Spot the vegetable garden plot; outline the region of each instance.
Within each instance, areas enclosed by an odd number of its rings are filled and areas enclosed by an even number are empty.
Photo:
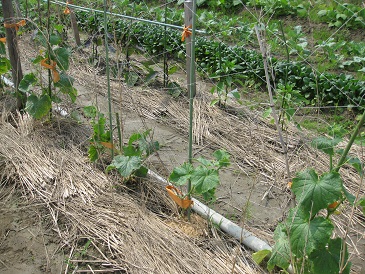
[[[105,160],[102,153],[110,151],[112,157],[118,153],[106,170],[116,169],[127,181],[130,175],[142,175],[146,173],[145,161],[159,149],[159,143],[154,141],[146,117],[178,128],[184,135],[192,126],[195,144],[194,154],[207,154],[201,147],[214,149],[224,147],[235,158],[230,173],[247,173],[256,178],[244,198],[247,202],[239,205],[240,210],[247,213],[238,216],[239,222],[249,223],[247,212],[250,202],[266,209],[269,215],[278,208],[281,212],[288,204],[290,186],[297,196],[299,205],[308,210],[308,195],[302,198],[303,192],[300,187],[305,181],[315,197],[313,214],[327,210],[327,223],[329,216],[338,226],[340,235],[349,234],[348,228],[356,235],[360,235],[357,227],[348,226],[344,233],[343,228],[349,220],[355,220],[361,228],[361,210],[364,200],[360,198],[356,203],[360,206],[350,211],[351,206],[346,203],[342,205],[346,218],[340,219],[333,215],[340,204],[347,200],[353,204],[356,198],[350,193],[357,193],[358,197],[362,197],[364,193],[356,183],[359,178],[355,171],[359,172],[361,181],[362,175],[361,156],[345,158],[345,149],[337,167],[332,164],[337,162],[334,147],[345,148],[339,139],[316,138],[311,144],[329,156],[329,165],[326,156],[309,147],[309,142],[305,131],[298,132],[290,124],[293,114],[301,108],[303,101],[300,93],[307,90],[296,90],[303,80],[310,93],[308,103],[318,99],[314,81],[326,90],[339,92],[339,103],[355,102],[356,109],[361,109],[363,98],[362,82],[349,77],[324,74],[318,76],[312,73],[310,69],[293,63],[281,65],[272,59],[289,78],[292,84],[286,85],[279,81],[277,91],[282,97],[277,96],[275,103],[283,108],[281,126],[285,129],[286,139],[285,143],[290,161],[288,176],[284,174],[285,164],[283,160],[283,147],[279,145],[276,132],[269,122],[262,118],[256,113],[242,107],[231,108],[228,103],[230,98],[235,98],[238,102],[242,101],[238,92],[232,88],[233,79],[231,75],[242,73],[245,77],[262,79],[262,63],[259,55],[241,48],[232,48],[221,43],[215,44],[210,49],[208,41],[200,40],[202,48],[208,48],[214,53],[218,47],[219,56],[212,59],[207,68],[219,82],[210,90],[218,97],[210,97],[202,89],[194,101],[194,125],[188,118],[188,105],[177,79],[172,86],[166,86],[166,68],[168,64],[164,61],[164,80],[162,85],[158,70],[157,58],[160,53],[154,51],[155,43],[146,52],[149,63],[142,64],[138,59],[136,52],[125,51],[122,55],[118,43],[115,43],[116,53],[111,59],[103,59],[104,52],[100,48],[103,34],[101,31],[93,43],[91,58],[85,59],[76,57],[79,61],[76,74],[69,65],[72,60],[68,52],[63,50],[57,34],[48,40],[54,48],[47,47],[48,55],[35,57],[34,62],[48,69],[48,94],[43,88],[40,98],[31,86],[37,86],[36,76],[27,75],[21,87],[24,92],[31,92],[27,105],[28,112],[38,119],[47,114],[53,104],[65,99],[62,94],[67,94],[73,102],[76,97],[76,91],[72,85],[83,82],[83,86],[78,85],[79,93],[85,95],[85,87],[90,83],[84,78],[93,78],[95,82],[91,85],[92,97],[98,98],[95,102],[96,106],[86,106],[83,113],[90,118],[94,131],[90,140],[89,157],[91,161],[109,161],[107,153]],[[136,111],[140,117],[143,128],[140,132],[125,136],[118,120],[126,109]],[[216,161],[199,158],[199,162],[207,167],[209,184],[194,185],[195,189],[205,190],[203,196],[209,200],[216,189],[218,175],[212,167],[217,167]],[[222,53],[231,57],[241,54],[252,57],[249,62],[241,63],[236,67],[234,59],[227,68],[221,65]],[[151,41],[144,40],[144,32],[129,32],[130,38],[146,47]],[[309,248],[304,251],[315,255],[314,249],[327,248],[322,240],[317,242],[309,239]],[[298,216],[292,209],[290,214],[301,221],[290,225],[300,225],[302,221],[311,229],[308,216],[299,211]],[[116,116],[117,144],[111,132],[115,106],[121,109],[120,116]],[[332,95],[323,92],[319,100],[327,104],[332,104]],[[351,253],[362,256],[354,240],[350,237]],[[340,171],[344,182],[343,186],[336,172],[347,161],[349,170]],[[292,184],[287,185],[294,173],[315,165],[317,172],[310,170],[297,173]],[[278,263],[280,267],[286,268],[288,263],[277,260],[269,262],[269,269]],[[188,180],[197,175],[194,168],[190,170],[184,166]],[[287,106],[289,96],[294,96],[300,103]],[[110,64],[115,65],[114,78],[109,82]],[[327,225],[325,238],[329,241],[333,227]],[[338,252],[338,240],[331,240],[330,246]],[[101,107],[100,101],[104,101],[108,95],[108,110]],[[251,193],[260,193],[261,201],[253,200]],[[217,159],[219,164],[228,165],[221,156],[226,154],[222,153]],[[160,92],[148,87],[152,80],[154,87],[160,87]],[[315,225],[322,220],[320,216],[313,216]],[[271,199],[282,205],[274,209]],[[318,267],[315,257],[310,257],[311,263]],[[74,79],[65,74],[66,67],[71,69],[68,74],[74,76]],[[157,155],[163,167],[170,164],[161,162],[160,151]],[[222,181],[222,188],[226,187],[232,189],[232,183],[228,186]],[[302,253],[295,244],[295,255]],[[106,116],[103,112],[109,112],[109,129]],[[157,44],[157,48],[167,49],[165,45]],[[347,259],[346,248],[341,257]],[[356,93],[356,98],[351,96],[349,90]],[[203,51],[198,59],[204,56],[208,51]],[[242,180],[237,176],[233,176],[233,180]],[[173,50],[182,49],[178,44],[176,46]],[[104,30],[109,29],[104,20]],[[62,70],[61,75],[57,70],[56,65]],[[179,159],[185,157],[180,155],[173,155]],[[104,35],[106,44],[109,36]],[[334,178],[332,185],[328,178]],[[88,71],[82,66],[89,66]],[[63,107],[68,104],[63,100]],[[211,107],[216,104],[221,108]],[[273,258],[277,255],[275,248]],[[318,194],[323,190],[325,195]],[[105,83],[104,71],[107,75]],[[52,91],[51,79],[54,83]],[[345,88],[339,87],[341,82]],[[218,60],[219,65],[213,64]],[[84,79],[79,77],[83,73]],[[108,91],[106,96],[105,85]]]

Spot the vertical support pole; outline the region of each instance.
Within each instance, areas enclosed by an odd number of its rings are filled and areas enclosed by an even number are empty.
[[[196,91],[195,59],[195,37],[196,27],[195,29],[196,0],[186,0],[184,5],[185,9],[185,27],[191,28],[191,35],[185,36],[186,46],[186,57],[187,79],[187,83],[189,94],[189,149],[188,156],[189,162],[191,165],[193,155],[192,151],[193,137],[193,104]],[[191,182],[189,179],[188,184],[188,198],[190,199],[191,186]],[[190,209],[189,207],[187,212],[188,216],[189,221],[190,219]]]
[[[109,119],[110,133],[111,137],[110,140],[112,148],[111,149],[111,157],[114,158],[114,154],[113,143],[114,143],[113,138],[113,122],[111,98],[111,92],[110,77],[109,56],[108,35],[108,20],[107,13],[108,7],[107,0],[104,0],[103,4],[104,8],[104,37],[105,48],[106,68],[107,84],[107,88],[108,92],[107,93],[108,101]]]
[[[74,12],[73,11],[71,7],[70,9],[70,15],[71,25],[73,29],[75,39],[77,46],[81,46],[81,42],[78,28],[77,23],[76,17]],[[68,1],[70,2],[68,3],[73,4],[73,1],[71,0]]]
[[[12,76],[16,94],[17,100],[17,108],[20,109],[24,108],[25,104],[25,94],[21,93],[18,89],[20,81],[22,80],[23,76],[20,58],[18,50],[17,37],[16,32],[16,28],[6,28],[7,45],[9,54],[10,61],[12,68]],[[4,19],[4,23],[14,23],[14,13],[12,4],[12,0],[2,0],[2,6]]]
[[[191,65],[192,57],[191,59],[192,47],[192,37],[188,35],[185,39],[186,45],[186,63],[187,79],[187,83],[189,95],[190,95],[191,91],[191,83],[195,83],[195,77],[191,78]],[[189,27],[190,30],[192,28],[193,20],[193,0],[185,0],[184,5],[184,21],[185,27]],[[195,93],[192,93],[193,97],[195,97]]]

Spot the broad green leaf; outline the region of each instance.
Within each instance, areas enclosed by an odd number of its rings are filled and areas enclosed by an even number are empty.
[[[218,99],[214,99],[210,102],[210,106],[213,106],[219,102],[221,101]]]
[[[147,157],[153,153],[159,150],[160,146],[158,141],[148,141],[144,138],[143,138],[139,140],[139,146],[140,150],[141,150],[146,153],[146,157]]]
[[[52,105],[51,99],[50,98],[48,94],[41,95],[40,97],[35,96],[37,95],[31,94],[27,99],[26,106],[25,110],[33,117],[36,119],[39,119],[43,117],[49,113],[51,109]]]
[[[50,37],[50,44],[53,45],[57,45],[62,42],[62,37],[61,39],[60,35],[56,34],[51,34]]]
[[[182,94],[183,92],[183,91],[179,84],[175,82],[170,82],[167,87],[168,87],[168,92],[172,97],[176,98]]]
[[[340,273],[340,269],[339,263],[341,262],[341,256],[343,251],[342,238],[337,238],[335,239],[330,239],[328,246],[323,248],[314,250],[312,254],[309,257],[313,264],[313,273],[318,273],[335,274]],[[347,245],[344,245],[346,249],[344,253],[345,254],[344,263],[347,263],[346,267],[341,273],[346,274],[350,273],[351,263],[347,262],[349,254],[348,255]]]
[[[253,259],[255,263],[259,265],[267,256],[271,254],[271,251],[269,250],[261,250],[252,254],[252,259]]]
[[[313,147],[318,149],[329,155],[334,155],[334,148],[338,143],[342,141],[342,139],[341,138],[337,138],[331,139],[321,136],[316,138],[311,143]]]
[[[140,157],[136,156],[129,156],[119,155],[115,157],[114,158],[111,164],[107,167],[107,171],[108,171],[114,168],[117,169],[120,174],[124,177],[128,177],[135,171],[141,168],[142,164],[141,165],[142,160]]]
[[[275,266],[281,267],[282,269],[286,269],[289,267],[290,263],[290,249],[288,237],[286,231],[285,224],[281,223],[279,223],[274,232],[274,236],[275,244],[272,251],[271,256],[267,264],[267,267],[269,271],[273,270]]]
[[[88,150],[88,156],[90,160],[90,161],[95,162],[98,158],[98,154],[99,156],[97,148],[93,145],[90,145],[89,149]]]
[[[214,165],[214,163],[212,161],[202,157],[198,157],[200,158],[195,159],[203,165],[203,166],[208,167],[213,167]]]
[[[176,64],[175,66],[169,67],[168,71],[168,75],[170,75],[176,72],[176,70],[177,72],[179,68]]]
[[[126,156],[141,156],[141,152],[138,148],[137,150],[133,145],[127,145],[129,146],[124,146],[122,147],[123,153]]]
[[[193,172],[191,176],[191,183],[195,188],[196,193],[202,194],[218,186],[219,184],[219,179],[218,172],[217,170],[207,169],[206,167],[202,166],[198,166]]]
[[[33,64],[37,64],[41,62],[44,58],[43,56],[39,55],[37,57],[31,60]]]
[[[54,83],[54,86],[59,88],[66,87],[71,88],[73,86],[74,78],[70,76],[63,72],[61,72],[60,75],[60,80],[56,83]]]
[[[169,181],[173,182],[176,185],[180,185],[178,186],[185,185],[187,182],[191,177],[194,170],[193,166],[189,163],[184,163],[182,166],[174,168],[174,169],[169,178]]]
[[[342,195],[342,181],[339,174],[335,172],[325,173],[319,178],[317,174],[314,169],[310,169],[298,173],[296,178],[292,179],[292,189],[297,199],[300,206],[302,207],[306,214],[314,216],[320,210],[326,208],[330,204],[340,199]]]
[[[134,87],[137,82],[139,78],[138,74],[134,72],[129,72],[125,74],[125,76],[126,82],[128,87]]]
[[[11,65],[9,60],[7,58],[3,57],[1,58],[0,59],[0,74],[3,74],[7,72],[11,69]]]
[[[83,109],[84,115],[89,118],[95,118],[97,114],[97,108],[94,106],[85,106]]]
[[[316,14],[320,17],[327,15],[327,10],[321,10]]]
[[[151,70],[146,77],[144,81],[146,83],[147,83],[156,78],[158,74],[158,71]]]
[[[235,6],[243,4],[242,1],[243,0],[233,0],[233,6]]]
[[[213,154],[213,155],[219,163],[220,167],[226,167],[230,165],[230,154],[226,151],[223,149],[219,149],[221,150],[216,150]]]
[[[347,163],[348,163],[354,167],[359,174],[359,175],[363,175],[363,165],[359,158],[348,158]]]
[[[56,30],[60,33],[62,33],[64,28],[65,27],[61,24],[57,24],[55,25],[54,26],[55,30]]]
[[[19,90],[25,93],[28,93],[30,91],[30,87],[35,84],[37,83],[37,77],[33,74],[35,73],[28,73],[30,74],[26,74],[22,79],[19,84]]]
[[[148,172],[148,169],[146,167],[142,166],[134,172],[135,176],[140,177],[146,177]]]
[[[216,188],[212,188],[214,189],[211,189],[208,191],[201,194],[204,200],[208,202],[214,202],[216,200],[216,196],[215,194]]]
[[[57,66],[62,70],[68,70],[69,66],[69,58],[71,54],[69,50],[65,48],[58,48],[54,50],[53,59],[57,62]]]
[[[133,133],[130,137],[128,143],[128,145],[131,145],[135,142],[142,138],[142,134],[138,133]]]
[[[313,251],[320,248],[324,248],[326,244],[329,240],[332,233],[334,227],[330,220],[322,217],[316,217],[312,219],[309,218],[308,214],[304,213],[301,208],[296,207],[290,210],[287,220],[287,226],[289,230],[289,239],[292,252],[298,257],[302,257],[306,255],[310,255]]]
[[[263,112],[263,116],[264,118],[268,118],[271,114],[272,112],[272,108],[270,108],[272,107],[268,108]]]

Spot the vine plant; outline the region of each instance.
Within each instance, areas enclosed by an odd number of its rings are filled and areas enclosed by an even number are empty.
[[[224,150],[216,150],[213,154],[214,160],[210,160],[200,157],[194,160],[200,164],[195,167],[191,163],[187,162],[183,163],[180,167],[175,167],[169,178],[172,183],[177,186],[184,186],[190,181],[192,186],[190,192],[183,197],[189,196],[192,194],[196,194],[201,195],[207,201],[214,201],[215,197],[215,191],[220,182],[219,177],[219,170],[224,167],[228,167],[230,164],[230,155]]]
[[[275,266],[285,269],[292,265],[295,273],[350,273],[351,262],[348,261],[349,257],[345,240],[341,238],[332,238],[334,224],[331,217],[342,203],[348,201],[353,207],[360,206],[365,216],[365,197],[360,198],[354,196],[347,191],[338,170],[346,163],[352,165],[360,175],[363,181],[364,169],[364,164],[357,158],[348,157],[348,153],[365,119],[365,111],[356,129],[345,150],[336,151],[342,155],[336,167],[333,167],[333,156],[336,152],[335,147],[342,140],[338,138],[328,139],[330,138],[320,137],[313,140],[312,145],[330,156],[329,172],[319,175],[313,168],[299,172],[289,185],[296,197],[298,205],[290,210],[286,219],[276,227],[274,234],[275,244],[272,251],[264,250],[254,254],[255,262],[261,262],[266,255],[270,254],[270,258],[267,264],[268,270],[273,270]]]
[[[61,102],[60,94],[65,94],[69,96],[72,102],[76,101],[77,91],[73,86],[74,79],[66,73],[69,67],[70,50],[66,47],[62,46],[62,39],[61,35],[63,27],[62,25],[55,25],[55,31],[50,36],[48,41],[42,33],[37,34],[36,40],[43,48],[38,56],[32,60],[32,64],[39,65],[50,72],[51,77],[47,78],[52,81],[45,87],[42,85],[41,76],[38,78],[36,74],[32,72],[24,76],[19,85],[19,90],[28,95],[25,110],[32,116],[37,119],[39,119],[47,115],[50,111],[52,107],[52,102],[57,103]],[[41,92],[39,95],[33,87],[39,85],[41,86]],[[53,92],[50,93],[49,86],[53,81]]]

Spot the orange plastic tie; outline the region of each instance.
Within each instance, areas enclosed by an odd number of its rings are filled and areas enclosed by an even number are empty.
[[[179,197],[179,195],[181,196],[182,194],[180,190],[175,187],[171,185],[167,185],[169,186],[166,186],[166,189],[171,198],[182,208],[185,209],[189,208],[193,203],[194,202],[186,197],[184,198]]]
[[[27,25],[26,24],[26,19],[25,21],[24,19],[16,23],[4,23],[4,27],[7,28],[15,28],[17,32],[19,28],[19,27]]]
[[[46,62],[50,59],[46,58],[41,61],[41,66],[42,66],[47,69],[50,69],[52,72],[53,78],[53,82],[56,83],[60,80],[60,76],[56,68],[57,63],[55,61],[51,60],[50,61],[51,64],[49,64]]]
[[[5,44],[6,42],[6,37],[2,37],[1,39],[0,37],[0,42]]]
[[[193,32],[189,29],[193,26],[191,25],[187,27],[185,26],[183,29],[181,41],[184,42],[185,40],[185,38],[190,37],[190,36],[192,33]]]
[[[64,11],[64,15],[65,14],[67,15],[71,13],[71,11],[68,6],[69,2],[68,0],[66,3],[66,7]]]

